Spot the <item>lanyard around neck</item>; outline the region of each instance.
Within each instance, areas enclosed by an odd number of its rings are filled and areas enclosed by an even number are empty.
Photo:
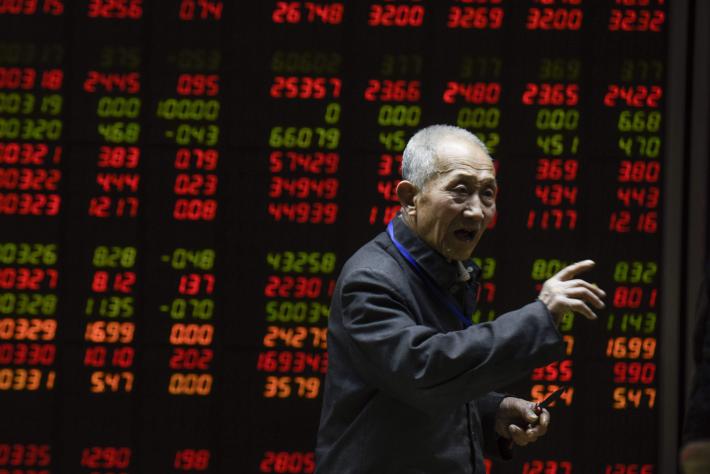
[[[465,317],[464,313],[454,301],[451,295],[447,295],[440,287],[423,269],[404,246],[395,238],[393,227],[393,221],[390,221],[387,228],[387,232],[391,240],[399,252],[411,265],[415,271],[426,284],[429,289],[446,305],[452,314],[453,314],[463,323],[464,327],[468,327],[472,325],[471,320]]]

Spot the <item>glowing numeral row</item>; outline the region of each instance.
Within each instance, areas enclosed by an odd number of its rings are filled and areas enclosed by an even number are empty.
[[[87,76],[83,85],[84,92],[93,93],[102,89],[106,92],[113,92],[115,91],[133,94],[140,92],[141,88],[140,77],[140,73],[136,72],[119,74],[120,73],[105,73],[97,71],[88,71]]]
[[[198,220],[211,221],[215,219],[218,207],[217,201],[213,199],[186,199],[182,198],[176,200],[173,209],[173,217],[177,220],[191,220],[196,221]]]
[[[24,90],[30,90],[36,87],[37,83],[38,71],[34,68],[0,67],[0,89],[4,89],[15,90],[19,89]],[[43,71],[40,78],[40,88],[50,90],[57,90],[61,88],[63,80],[63,71],[58,69]]]
[[[43,0],[43,2],[36,0],[23,0],[25,1],[3,2],[0,6],[0,14],[19,15],[31,15],[39,13],[54,15],[61,15],[64,11],[64,7],[63,0]],[[1,460],[0,465],[5,465]],[[40,9],[40,5],[43,7]]]
[[[607,330],[611,331],[616,328],[618,321],[618,329],[624,332],[631,331],[635,331],[650,334],[656,331],[657,314],[654,312],[649,312],[645,313],[624,313],[619,319],[613,313],[609,314],[607,322]]]
[[[269,252],[266,257],[266,261],[269,266],[276,271],[301,273],[305,272],[310,273],[318,273],[329,274],[334,271],[336,260],[336,255],[332,252],[323,252],[285,251],[280,253],[273,252]]]
[[[158,102],[156,113],[157,117],[168,120],[212,121],[218,120],[221,106],[220,101],[212,99],[207,100],[201,99],[176,99],[170,98]]]
[[[55,371],[43,372],[38,369],[25,369],[17,368],[15,369],[5,368],[0,370],[0,391],[24,391],[22,390],[33,391],[42,389],[53,390],[56,376]]]
[[[555,181],[559,180],[568,181],[572,181],[576,180],[579,167],[579,161],[575,159],[547,158],[537,159],[536,180],[550,180]]]
[[[544,105],[563,106],[561,105],[572,106],[577,105],[579,101],[579,84],[549,83],[527,83],[521,99],[522,103],[526,105]]]
[[[216,174],[202,174],[196,173],[192,174],[182,173],[176,174],[173,190],[176,195],[211,196],[217,192],[218,178]]]
[[[53,316],[57,309],[57,296],[53,294],[31,293],[9,293],[0,293],[0,314],[11,314],[17,316]]]
[[[338,74],[342,61],[341,54],[333,52],[311,51],[284,51],[278,50],[273,53],[271,64],[271,69],[274,73],[329,74]]]
[[[176,323],[172,325],[169,338],[170,343],[174,345],[196,345],[207,346],[212,343],[214,334],[214,326],[211,324],[190,324]]]
[[[536,137],[536,146],[546,155],[559,156],[565,154],[577,154],[579,150],[579,145],[580,141],[577,135],[568,136],[560,133],[548,135],[540,135]]]
[[[214,250],[209,248],[201,249],[175,248],[170,255],[163,256],[162,260],[165,262],[170,262],[171,267],[176,270],[182,270],[187,268],[191,268],[203,270],[210,270],[214,268],[216,254]]]
[[[126,247],[110,246],[97,246],[94,251],[92,262],[93,266],[99,268],[132,268],[135,263],[137,252],[136,248],[131,246]]]
[[[647,9],[638,10],[624,9],[626,10],[612,9],[608,27],[609,31],[642,31],[661,32],[665,19],[665,12],[658,10],[645,10]]]
[[[210,451],[206,449],[183,449],[176,452],[176,453],[173,465],[175,469],[185,471],[200,471],[205,470],[209,467]]]
[[[53,344],[2,343],[0,346],[0,364],[5,365],[39,365],[48,366],[53,364],[55,360],[56,350],[56,346]]]
[[[290,323],[307,323],[312,324],[319,323],[320,321],[329,317],[329,307],[327,304],[313,301],[308,302],[304,301],[268,301],[265,309],[267,322]]]
[[[122,122],[103,123],[99,123],[97,126],[97,132],[107,143],[126,143],[133,144],[137,142],[140,135],[141,127],[139,123],[135,122]]]
[[[133,341],[135,326],[133,322],[116,322],[96,321],[87,323],[85,333],[85,340],[97,343],[129,343]]]
[[[498,29],[501,28],[504,17],[504,11],[502,8],[474,7],[464,7],[453,6],[449,8],[447,24],[448,28]]]
[[[213,382],[213,377],[209,374],[197,374],[191,373],[185,374],[179,373],[175,373],[171,375],[168,387],[168,393],[175,395],[194,395],[205,396],[210,394]]]
[[[12,264],[49,265],[54,265],[57,261],[57,244],[23,243],[0,243],[0,264],[8,265]]]
[[[322,152],[304,153],[293,151],[272,151],[269,157],[270,171],[273,173],[278,173],[286,170],[291,171],[303,171],[315,174],[333,174],[337,172],[339,164],[340,158],[338,153],[328,153]]]
[[[544,367],[534,369],[530,379],[534,381],[559,382],[568,382],[572,379],[573,373],[573,364],[572,360],[569,359],[558,362],[554,362]]]
[[[551,109],[549,108],[542,108],[537,111],[535,125],[538,130],[573,131],[578,129],[580,115],[578,109],[558,108]]]
[[[655,357],[656,343],[656,338],[649,337],[645,338],[633,337],[631,338],[623,337],[613,337],[608,340],[606,351],[607,357],[618,359],[624,358],[627,359],[652,359]]]
[[[187,317],[202,320],[211,320],[214,313],[214,300],[207,298],[200,299],[192,298],[187,299],[181,298],[177,298],[171,301],[169,308],[161,307],[161,310],[169,312],[171,318],[177,320],[181,320]]]
[[[129,467],[131,458],[131,449],[127,447],[92,447],[83,449],[81,459],[81,465],[91,469],[109,469],[114,468],[121,469],[125,469]]]
[[[44,467],[51,465],[51,449],[50,445],[44,444],[24,444],[14,443],[14,444],[0,443],[0,466],[25,467],[32,467],[37,466]]]
[[[422,25],[425,17],[425,9],[423,5],[385,4],[374,4],[370,6],[368,25],[373,26],[383,26],[387,27],[391,26],[400,27],[418,27]]]
[[[54,141],[59,140],[62,134],[63,122],[57,119],[5,118],[0,118],[0,139],[19,140]]]
[[[307,347],[325,349],[327,348],[327,328],[297,326],[287,328],[276,326],[268,326],[263,341],[264,347],[272,348],[281,345],[292,348],[301,349]]]
[[[655,85],[650,86],[642,85],[630,85],[630,86],[615,84],[609,84],[607,92],[604,97],[604,105],[611,107],[617,106],[619,101],[623,105],[633,107],[648,107],[657,108],[663,95],[663,87]]]
[[[62,109],[63,99],[61,95],[56,94],[52,94],[41,97],[38,110],[36,107],[37,101],[37,95],[29,93],[8,93],[0,92],[0,114],[10,114],[8,115],[38,113],[52,115],[57,115],[61,113]]]
[[[630,308],[634,309],[638,308],[643,304],[648,305],[649,308],[655,308],[657,301],[658,292],[657,288],[647,288],[645,289],[639,286],[620,286],[615,289],[613,299],[613,306],[617,308]]]
[[[480,107],[472,108],[464,107],[459,110],[457,117],[457,124],[459,127],[473,129],[480,129],[484,128],[489,129],[494,129],[499,126],[501,113],[499,108],[495,107],[487,108]]]
[[[613,232],[626,233],[634,230],[638,232],[651,233],[656,233],[658,229],[658,216],[656,211],[650,211],[633,216],[629,211],[619,211],[611,213],[609,224],[609,230]]]
[[[219,75],[214,74],[210,75],[202,74],[181,74],[177,81],[176,92],[181,95],[199,95],[215,96],[219,94]]]
[[[553,184],[549,185],[535,185],[535,196],[539,199],[542,204],[550,206],[559,206],[563,204],[567,204],[572,205],[576,204],[578,192],[578,187],[559,184]]]
[[[568,461],[544,460],[532,460],[524,464],[522,474],[541,474],[545,473],[566,474],[572,474],[572,463]]]
[[[417,80],[408,81],[406,80],[382,80],[372,79],[368,81],[368,85],[364,93],[364,98],[369,101],[389,101],[404,102],[402,101],[416,102],[420,100],[421,96],[421,81]]]
[[[284,376],[280,377],[274,376],[267,376],[265,387],[263,394],[264,398],[286,398],[294,396],[300,398],[314,399],[318,396],[321,382],[320,378],[314,377],[294,377]]]
[[[112,318],[129,318],[133,316],[134,312],[134,298],[130,296],[108,296],[97,298],[91,297],[87,298],[85,309],[84,313],[88,316],[96,316]]]
[[[136,118],[139,116],[141,108],[141,99],[137,97],[104,96],[99,99],[96,112],[99,118]]]
[[[340,96],[342,82],[340,78],[334,77],[284,76],[275,76],[270,91],[270,96],[274,98],[301,99],[314,99],[339,98]]]
[[[646,408],[653,409],[655,405],[656,393],[656,388],[647,388],[639,389],[623,387],[618,387],[613,390],[613,409]]]
[[[628,383],[632,384],[637,383],[650,384],[655,381],[656,363],[648,362],[643,363],[639,362],[624,362],[620,361],[615,363],[613,368],[614,378],[614,383]]]
[[[312,372],[325,374],[327,372],[328,362],[327,353],[308,353],[301,351],[268,351],[259,353],[256,366],[257,370],[266,372],[297,373]]]
[[[140,148],[131,146],[127,147],[117,146],[118,147],[101,146],[98,158],[97,165],[101,168],[136,168],[140,162]]]
[[[654,283],[658,265],[655,261],[620,261],[615,265],[614,272],[614,281],[617,282],[640,283]]]
[[[122,346],[111,348],[111,357],[109,361],[108,357],[108,348],[103,346],[97,346],[87,347],[84,356],[84,365],[90,367],[98,368],[105,367],[108,361],[111,366],[125,369],[130,368],[133,364],[135,353],[134,348],[129,346]]]
[[[278,126],[271,129],[269,139],[269,146],[276,148],[299,148],[303,149],[315,147],[329,149],[334,149],[339,146],[340,138],[340,130],[336,128],[308,127],[282,127]]]
[[[267,209],[269,214],[278,222],[283,220],[300,224],[332,224],[336,222],[338,211],[338,205],[334,203],[327,203],[317,202],[279,203],[269,202]]]
[[[633,161],[623,160],[619,165],[617,180],[620,182],[635,182],[639,183],[644,182],[651,183],[655,183],[659,181],[661,172],[661,166],[659,162],[655,161]]]
[[[142,18],[143,11],[142,8],[142,0],[125,0],[118,2],[111,0],[90,0],[87,11],[87,15],[92,18],[126,19],[135,20]]]
[[[174,348],[169,363],[170,368],[173,370],[208,370],[211,362],[214,356],[213,350],[206,348],[199,349],[195,348]]]
[[[549,210],[530,210],[528,214],[527,227],[529,229],[538,228],[544,230],[572,230],[576,228],[577,218],[578,215],[576,210],[568,209],[551,209]]]
[[[337,195],[340,182],[339,179],[333,178],[316,179],[307,177],[295,178],[285,178],[278,176],[273,176],[269,186],[269,198],[293,197],[301,199],[311,198],[330,199],[334,199]]]
[[[61,171],[55,169],[51,170],[26,168],[5,168],[0,170],[0,189],[8,190],[35,191],[54,191],[58,190],[58,184],[61,180]]]
[[[111,291],[122,293],[131,293],[136,280],[136,273],[132,271],[118,272],[110,276],[108,272],[103,270],[94,272],[91,285],[91,289],[93,292],[100,293]]]
[[[0,142],[0,163],[11,165],[36,165],[40,166],[49,164],[47,158],[51,158],[52,164],[58,164],[61,160],[62,147],[58,146],[54,146],[54,152],[50,154],[50,147],[45,144],[39,143],[34,143]]]
[[[563,8],[529,8],[528,13],[526,28],[530,30],[579,30],[583,22],[583,10],[576,8],[569,9]],[[577,4],[581,2],[576,0],[568,2],[571,4]]]
[[[619,114],[618,125],[618,130],[624,132],[658,132],[660,129],[662,120],[662,116],[661,112],[656,110],[652,111],[638,110],[634,111],[628,110],[624,110]]]
[[[612,465],[607,465],[605,469],[604,474],[652,474],[656,473],[654,464],[624,464],[616,463]]]
[[[22,267],[18,268],[11,268],[0,268],[0,288],[6,289],[27,290],[25,289],[39,290],[42,283],[48,283],[49,288],[56,288],[59,275],[56,269],[26,268]],[[7,293],[2,293],[2,299],[0,299],[0,312],[4,312],[3,307],[10,305],[14,306],[18,301],[21,306],[20,312],[29,305],[28,295],[23,295],[11,296]],[[55,295],[34,295],[35,308],[47,298],[48,303],[53,312],[56,299]],[[45,315],[48,310],[44,311]]]
[[[286,298],[295,298],[299,299],[304,298],[311,299],[315,299],[326,295],[326,290],[329,297],[334,287],[334,280],[327,280],[321,277],[291,276],[281,276],[273,275],[268,277],[268,281],[264,290],[264,296],[271,298],[279,297]]]
[[[288,472],[309,473],[313,473],[315,469],[315,456],[314,452],[288,452],[282,451],[278,452],[272,451],[266,451],[260,463],[260,473],[284,473]]]
[[[381,126],[395,126],[399,127],[404,126],[411,127],[415,127],[419,125],[422,113],[421,111],[421,107],[417,105],[395,105],[385,104],[380,107],[378,115],[378,124]]]
[[[189,169],[193,167],[200,170],[211,171],[216,169],[219,161],[219,151],[215,149],[201,149],[197,148],[193,149],[183,148],[179,148],[176,153],[174,165],[176,169],[185,170]]]
[[[91,384],[90,390],[94,393],[115,392],[131,392],[133,387],[134,377],[133,372],[124,371],[115,373],[100,371],[96,371],[92,373],[90,378]]]
[[[287,23],[294,24],[303,22],[308,23],[341,24],[344,13],[344,3],[332,3],[324,4],[307,1],[302,4],[298,2],[277,1],[272,16],[273,23]]]
[[[35,341],[41,340],[46,341],[50,341],[54,340],[56,334],[57,322],[53,319],[35,319],[19,318],[15,319],[7,318],[2,318],[0,321],[0,340]]]
[[[455,103],[459,97],[465,102],[475,104],[496,104],[499,102],[502,88],[500,83],[496,82],[486,83],[488,82],[464,83],[449,81],[442,96],[443,102],[451,104]]]

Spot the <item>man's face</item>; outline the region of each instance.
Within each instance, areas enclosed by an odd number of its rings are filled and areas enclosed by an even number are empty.
[[[448,259],[461,260],[470,258],[477,244],[488,225],[495,215],[497,187],[492,159],[474,143],[461,138],[452,137],[443,139],[438,146],[436,167],[438,171],[414,197],[414,216],[410,221],[415,232],[428,244]]]

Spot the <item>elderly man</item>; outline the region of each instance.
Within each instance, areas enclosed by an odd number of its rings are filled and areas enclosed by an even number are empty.
[[[437,124],[419,131],[408,143],[403,156],[403,179],[396,189],[403,209],[383,233],[361,248],[345,263],[334,294],[329,324],[329,364],[316,451],[317,474],[375,473],[392,474],[419,473],[484,473],[483,452],[494,454],[500,437],[524,446],[546,433],[550,416],[546,410],[536,411],[532,402],[491,392],[529,373],[531,369],[555,361],[563,355],[562,338],[556,327],[562,314],[571,309],[591,319],[597,318],[587,303],[602,309],[603,290],[574,276],[595,264],[588,260],[569,266],[545,283],[537,300],[490,323],[471,325],[479,269],[469,259],[496,211],[496,183],[494,166],[483,144],[467,130]],[[507,440],[499,448],[506,452]]]

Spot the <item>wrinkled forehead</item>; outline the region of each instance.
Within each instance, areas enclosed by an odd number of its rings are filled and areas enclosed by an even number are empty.
[[[470,140],[466,140],[459,137],[451,137],[438,142],[436,149],[436,167],[439,174],[448,173],[454,171],[465,171],[476,172],[476,174],[490,174],[495,176],[495,169],[492,158],[477,144]]]

